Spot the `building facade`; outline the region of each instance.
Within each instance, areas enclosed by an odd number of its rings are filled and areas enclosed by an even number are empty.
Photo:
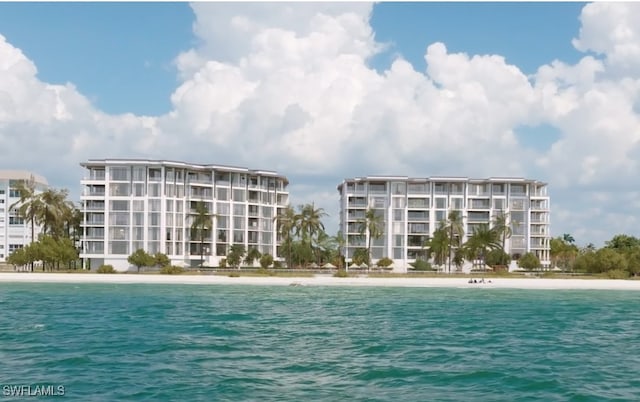
[[[139,248],[153,255],[158,252],[166,254],[174,265],[198,266],[203,256],[205,266],[218,266],[233,244],[243,245],[245,249],[256,248],[262,253],[277,256],[277,238],[274,216],[289,203],[288,180],[275,172],[227,166],[205,165],[159,160],[135,160],[107,159],[103,160],[90,160],[81,164],[87,171],[81,182],[83,189],[81,199],[84,218],[81,255],[87,268],[95,269],[103,264],[110,264],[120,271],[132,269],[126,258]],[[212,217],[212,230],[206,230],[203,247],[200,238],[191,228],[197,204],[203,202]]]
[[[16,187],[19,182],[30,182],[34,185],[34,190],[36,194],[43,192],[48,186],[47,180],[41,176],[27,171],[11,170],[0,170],[0,262],[5,262],[7,257],[14,251],[27,245],[36,240],[41,232],[41,227],[35,223],[32,231],[31,222],[27,222],[24,218],[20,217],[18,213],[20,194]]]
[[[521,178],[499,178],[477,179],[450,177],[411,178],[399,176],[370,176],[344,180],[337,188],[340,195],[340,229],[345,237],[345,256],[349,262],[357,248],[367,248],[367,238],[359,232],[366,209],[373,208],[384,222],[383,233],[378,239],[371,239],[371,254],[373,262],[386,256],[394,260],[394,269],[403,271],[420,256],[424,254],[424,245],[442,221],[447,219],[449,211],[456,210],[461,212],[465,236],[461,239],[465,242],[479,224],[490,224],[500,214],[507,213],[512,234],[506,241],[505,250],[515,259],[527,252],[534,252],[545,268],[550,266],[550,199],[547,192],[547,183]]]

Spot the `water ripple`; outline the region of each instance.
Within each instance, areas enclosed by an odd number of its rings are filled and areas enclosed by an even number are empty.
[[[623,401],[640,399],[640,382],[635,374],[640,368],[640,354],[634,348],[640,341],[640,316],[637,293],[594,291],[536,291],[456,289],[432,289],[128,285],[0,284],[0,300],[4,311],[0,318],[0,377],[5,384],[65,384],[65,399],[80,401],[154,401],[175,400],[206,401],[308,401],[418,401],[427,400],[450,401],[471,400],[494,401]]]

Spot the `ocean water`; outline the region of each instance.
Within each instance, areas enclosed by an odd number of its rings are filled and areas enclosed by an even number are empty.
[[[378,288],[74,284],[1,284],[0,289],[0,400],[23,400],[26,394],[63,392],[65,401],[547,401],[640,401],[640,292],[607,291],[544,291],[488,289]]]

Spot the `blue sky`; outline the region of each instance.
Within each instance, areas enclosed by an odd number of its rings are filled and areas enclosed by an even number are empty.
[[[40,79],[53,83],[71,82],[101,109],[108,113],[163,114],[171,109],[170,96],[177,86],[176,71],[173,61],[179,52],[187,50],[199,41],[192,32],[194,15],[188,3],[110,3],[15,3],[0,3],[0,33],[36,63]],[[389,45],[388,49],[371,60],[371,65],[378,70],[385,70],[399,53],[421,71],[426,68],[424,57],[426,44],[441,41],[452,51],[474,54],[499,54],[529,74],[534,73],[538,66],[558,58],[568,62],[576,62],[581,55],[570,44],[579,27],[578,14],[585,3],[379,3],[374,6],[371,21],[378,41]]]
[[[640,177],[640,115],[640,6],[636,3],[280,3],[0,3],[0,168],[23,168],[44,174],[54,186],[70,188],[72,196],[79,196],[80,162],[91,158],[134,157],[226,164],[276,170],[290,177],[293,203],[313,202],[329,211],[328,231],[337,230],[338,205],[336,186],[346,177],[381,174],[412,176],[448,175],[477,177],[523,176],[548,182],[552,199],[552,234],[572,233],[579,243],[601,243],[618,233],[640,234]]]

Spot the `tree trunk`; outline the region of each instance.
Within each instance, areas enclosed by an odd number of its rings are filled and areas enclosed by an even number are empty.
[[[201,258],[201,262],[200,266],[203,267],[204,261],[204,233],[202,229],[202,227],[200,233],[201,247],[200,254]]]
[[[31,242],[32,244],[35,240],[34,238],[35,236],[35,229],[34,224],[34,220],[32,217],[31,222],[31,236],[32,234]],[[31,272],[34,272],[34,261],[31,261],[30,264],[30,268]]]

